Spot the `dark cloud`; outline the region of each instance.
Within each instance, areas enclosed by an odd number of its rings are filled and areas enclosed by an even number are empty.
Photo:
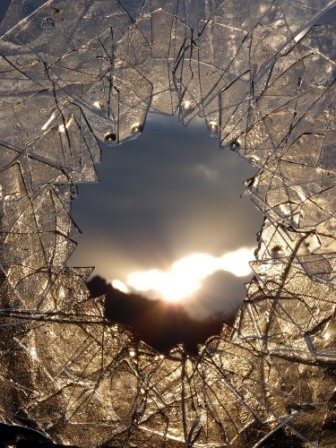
[[[224,314],[227,318],[232,318],[236,313],[240,304],[246,296],[246,292],[245,283],[249,282],[252,276],[242,277],[237,277],[230,273],[222,271],[217,271],[217,272],[205,279],[200,290],[194,295],[192,302],[187,309],[189,314],[196,318],[201,318],[210,315],[216,316],[217,314],[222,315]]]

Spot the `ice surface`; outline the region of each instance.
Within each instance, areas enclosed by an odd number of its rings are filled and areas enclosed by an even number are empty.
[[[0,51],[0,112],[1,260],[0,415],[2,423],[36,430],[55,443],[91,447],[217,447],[248,448],[271,447],[334,447],[336,443],[335,379],[336,359],[335,289],[336,283],[336,206],[335,79],[336,35],[334,23],[318,25],[318,18],[336,3],[330,0],[179,0],[138,2],[111,0],[50,0],[45,2],[13,1],[1,28]],[[198,115],[206,121],[212,134],[218,134],[222,146],[238,152],[260,170],[247,184],[246,193],[265,216],[254,268],[255,275],[233,329],[226,328],[200,348],[198,359],[191,358],[178,346],[166,358],[135,338],[129,331],[104,319],[104,297],[90,301],[85,283],[91,268],[66,268],[66,262],[75,245],[71,238],[78,231],[71,218],[71,202],[75,197],[77,183],[96,181],[95,165],[100,160],[100,147],[117,145],[140,134],[149,111],[167,114],[178,113],[185,124]]]

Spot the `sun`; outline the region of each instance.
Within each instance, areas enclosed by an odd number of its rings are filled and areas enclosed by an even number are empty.
[[[238,277],[247,276],[252,272],[248,262],[254,259],[253,255],[254,249],[244,247],[232,252],[228,252],[220,257],[215,257],[211,255],[203,253],[195,253],[184,257],[174,262],[169,271],[163,271],[156,269],[152,269],[145,271],[134,272],[129,275],[125,283],[117,279],[112,282],[113,286],[126,292],[130,290],[145,293],[149,295],[166,301],[172,303],[180,302],[190,297],[200,289],[204,280],[217,271],[227,271]]]

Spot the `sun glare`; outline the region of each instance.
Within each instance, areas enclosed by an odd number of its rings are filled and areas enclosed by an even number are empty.
[[[173,263],[169,271],[162,271],[155,269],[131,273],[128,277],[125,283],[119,280],[112,281],[113,286],[125,292],[130,289],[136,291],[150,294],[169,302],[178,302],[191,296],[200,289],[204,280],[211,275],[218,271],[227,271],[238,277],[247,276],[252,272],[248,262],[254,259],[254,249],[250,248],[241,248],[235,251],[226,253],[222,256],[218,258],[204,253],[195,253],[182,258]]]

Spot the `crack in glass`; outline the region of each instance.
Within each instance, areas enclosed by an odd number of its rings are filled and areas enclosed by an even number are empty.
[[[335,381],[336,356],[335,295],[335,182],[336,178],[335,117],[335,24],[319,23],[318,19],[336,5],[332,0],[223,0],[149,0],[141,2],[110,0],[13,1],[6,14],[0,41],[0,123],[1,246],[0,429],[14,427],[25,437],[39,437],[47,442],[84,447],[278,447],[334,447],[336,442]],[[101,147],[118,145],[141,134],[148,112],[173,115],[177,112],[185,125],[197,115],[206,121],[210,134],[219,136],[221,146],[237,152],[260,170],[246,185],[246,193],[265,216],[253,269],[255,276],[248,286],[247,295],[232,329],[226,326],[199,348],[199,357],[190,358],[179,345],[166,356],[158,354],[123,327],[109,322],[104,315],[104,297],[91,300],[85,283],[92,268],[67,268],[66,262],[75,247],[73,236],[79,231],[71,218],[71,202],[76,196],[76,184],[97,181],[95,166],[100,160]]]

